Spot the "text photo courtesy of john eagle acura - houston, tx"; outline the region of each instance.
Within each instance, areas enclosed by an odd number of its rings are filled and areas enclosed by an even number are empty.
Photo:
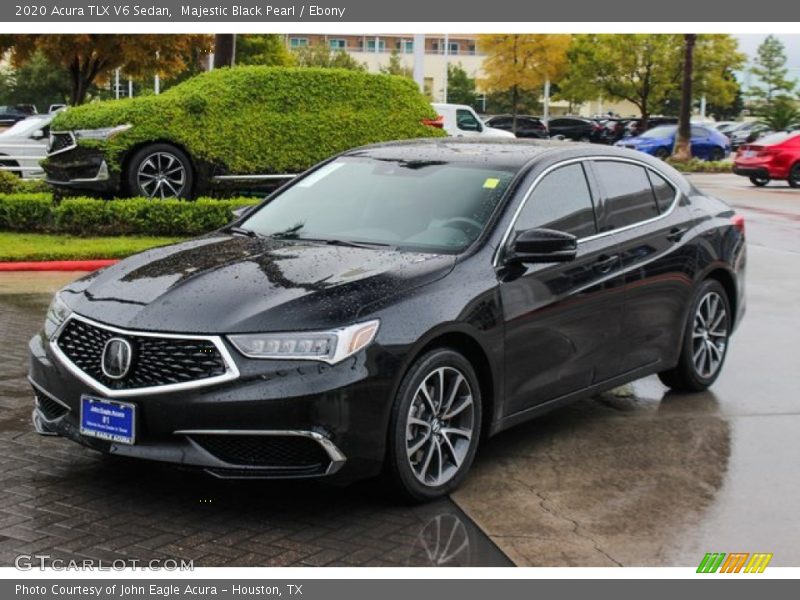
[[[800,35],[781,33],[364,33],[343,22],[323,33],[197,33],[87,33],[1,33],[0,38],[0,324],[5,351],[0,367],[0,563],[25,572],[88,560],[151,568],[329,566],[684,567],[690,576],[751,574],[799,564],[797,482],[796,332],[800,241]]]

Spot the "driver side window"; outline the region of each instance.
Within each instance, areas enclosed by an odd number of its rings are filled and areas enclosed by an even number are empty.
[[[597,234],[597,229],[593,201],[582,163],[574,163],[554,170],[547,174],[536,186],[519,215],[514,227],[518,231],[535,228],[547,228],[575,235],[578,239]]]
[[[481,132],[482,128],[480,123],[474,115],[469,111],[462,109],[457,109],[456,114],[456,122],[459,129],[466,131],[474,131]]]

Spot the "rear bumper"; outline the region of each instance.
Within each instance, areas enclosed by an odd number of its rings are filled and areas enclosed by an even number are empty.
[[[733,167],[733,172],[738,175],[746,177],[753,177],[769,179],[773,178],[770,174],[769,170],[765,167],[753,166],[752,167],[738,166],[738,165]]]

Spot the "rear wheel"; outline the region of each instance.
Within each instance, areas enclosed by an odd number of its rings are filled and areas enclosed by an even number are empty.
[[[701,284],[695,295],[685,328],[683,344],[678,364],[675,368],[659,373],[659,377],[664,384],[677,391],[686,392],[698,392],[707,389],[718,377],[725,359],[731,327],[731,313],[729,300],[723,287],[717,280],[709,279]]]
[[[126,176],[127,180],[127,189],[132,196],[142,196],[152,198],[187,198],[191,196],[194,182],[194,174],[190,159],[183,151],[169,144],[160,143],[146,146],[140,149],[134,154],[129,162]]]
[[[756,176],[752,176],[749,178],[752,184],[758,187],[762,187],[767,185],[770,180],[768,177]]]
[[[659,147],[654,153],[654,156],[659,159],[664,160],[670,155],[670,153],[668,149],[663,147]]]
[[[714,161],[714,162],[723,160],[724,156],[724,152],[722,148],[715,147],[710,150],[709,155],[709,161]]]
[[[8,169],[0,169],[13,174],[22,179],[22,171],[18,169],[19,165],[16,161],[4,158],[0,158],[0,167],[5,167]]]
[[[794,188],[800,187],[800,163],[796,163],[791,169],[789,174],[788,181],[789,185]]]
[[[453,491],[465,478],[474,458],[478,443],[482,419],[480,387],[473,367],[463,355],[451,349],[437,349],[426,354],[413,364],[400,386],[394,405],[390,424],[387,473],[395,486],[409,499],[416,501],[432,500]]]

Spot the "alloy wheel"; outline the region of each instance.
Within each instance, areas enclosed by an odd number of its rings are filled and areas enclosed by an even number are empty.
[[[406,454],[413,473],[417,480],[425,486],[438,487],[448,482],[457,474],[468,454],[475,431],[475,410],[473,392],[467,379],[461,371],[452,367],[439,367],[427,375],[417,389],[410,405],[406,423]]]
[[[180,197],[186,183],[186,168],[176,156],[168,152],[156,152],[145,157],[139,165],[136,176],[139,189],[149,198],[159,197],[163,199]]]
[[[725,304],[720,295],[713,290],[703,296],[698,305],[694,317],[692,335],[693,364],[698,375],[704,378],[709,378],[715,375],[722,363],[725,353],[728,335],[728,322]]]

